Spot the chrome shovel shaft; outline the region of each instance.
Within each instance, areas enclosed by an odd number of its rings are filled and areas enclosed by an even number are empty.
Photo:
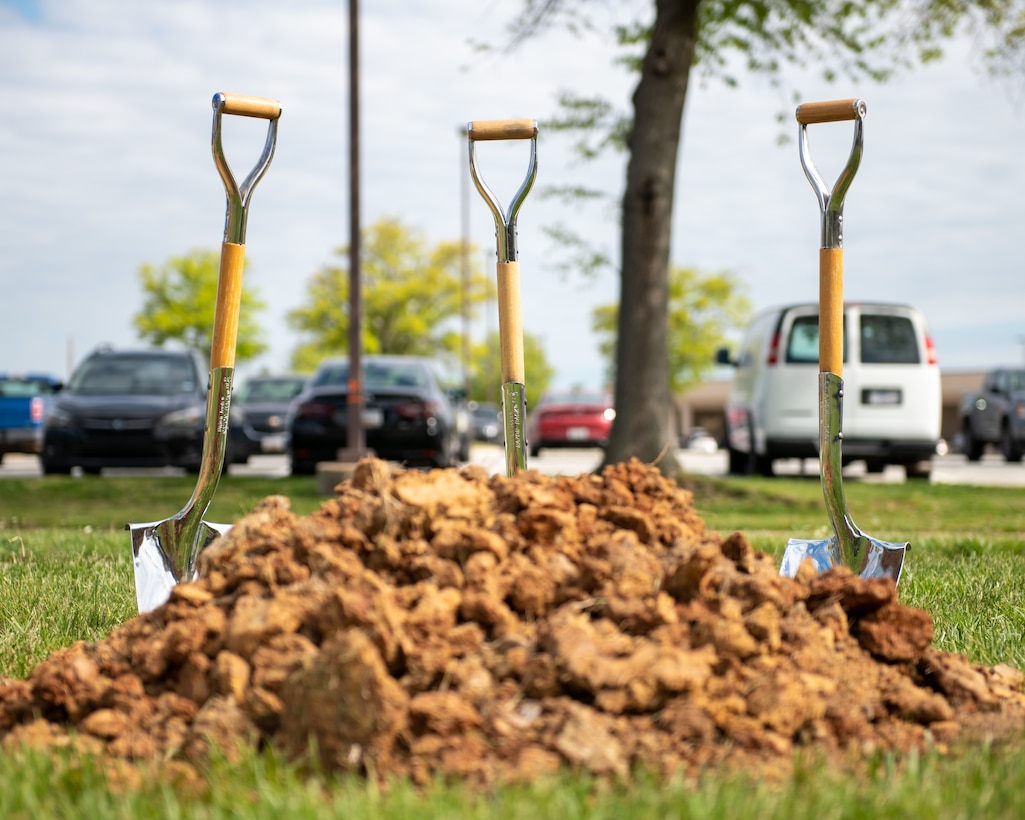
[[[127,525],[131,532],[137,597],[140,612],[149,611],[165,602],[175,584],[195,580],[198,555],[212,540],[230,529],[230,525],[208,523],[204,519],[222,474],[228,432],[245,252],[245,233],[249,202],[254,188],[267,169],[273,156],[281,107],[277,100],[219,93],[213,97],[212,153],[225,188],[227,204],[211,345],[210,368],[203,448],[196,486],[188,503],[175,515],[164,521]],[[261,157],[241,185],[237,184],[225,158],[222,145],[221,122],[223,113],[269,120],[266,139]]]
[[[519,271],[516,225],[519,210],[534,182],[537,171],[537,122],[529,120],[474,121],[468,124],[467,130],[470,172],[476,187],[489,206],[496,224],[498,298],[502,380],[501,400],[505,438],[505,457],[506,475],[512,475],[526,469],[526,438],[525,434],[526,402]],[[477,141],[516,140],[529,139],[531,143],[529,163],[525,178],[514,196],[507,214],[498,199],[481,177],[477,166],[476,145]]]
[[[860,98],[803,104],[797,108],[796,117],[800,127],[799,155],[805,174],[817,196],[821,220],[821,243],[819,255],[819,363],[818,404],[820,476],[825,504],[834,535],[825,539],[789,539],[780,568],[781,575],[794,576],[804,559],[811,558],[818,572],[844,565],[864,578],[889,577],[896,583],[899,579],[908,543],[883,541],[864,534],[854,523],[847,509],[842,482],[843,355],[843,217],[844,199],[861,161],[863,150],[863,124],[867,111],[866,104]],[[820,175],[811,158],[807,128],[808,124],[854,120],[854,136],[849,158],[831,190]]]

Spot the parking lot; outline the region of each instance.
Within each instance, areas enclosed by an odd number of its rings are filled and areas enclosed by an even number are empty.
[[[980,486],[1025,486],[1025,464],[1008,464],[998,455],[985,455],[980,462],[969,463],[963,455],[955,454],[934,458],[931,483],[970,484]],[[601,463],[602,453],[597,449],[544,449],[539,456],[529,459],[529,466],[548,474],[576,474],[593,470]],[[228,475],[278,477],[289,475],[287,457],[283,455],[258,455],[250,458],[249,463],[230,465]],[[727,471],[727,457],[725,452],[708,453],[677,450],[677,457],[686,471],[701,475],[725,475]],[[42,473],[37,457],[29,455],[8,454],[0,465],[0,478],[41,477]],[[888,467],[882,474],[866,474],[863,464],[855,463],[844,469],[845,479],[879,483],[901,482],[906,479],[900,467]],[[504,472],[504,452],[500,447],[492,445],[475,445],[471,451],[471,462],[480,464],[493,473]],[[818,468],[816,459],[776,462],[776,473],[781,476],[803,475],[817,480]],[[104,470],[103,475],[181,475],[182,471],[175,468]]]

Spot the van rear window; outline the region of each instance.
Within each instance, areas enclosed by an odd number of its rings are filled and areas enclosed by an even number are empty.
[[[791,326],[786,348],[785,359],[787,363],[808,364],[819,364],[819,332],[817,315],[795,316]],[[846,322],[844,328],[844,347],[843,360],[847,362]]]
[[[861,362],[867,364],[917,364],[921,362],[921,355],[914,325],[909,317],[884,314],[862,314],[860,318],[860,342]],[[786,363],[818,363],[819,349],[818,315],[795,316],[791,326],[785,353]],[[844,361],[848,361],[846,326],[845,321],[844,332]]]
[[[919,347],[914,327],[910,319],[906,316],[862,314],[860,322],[861,358],[862,363],[903,364],[917,364],[921,361]]]

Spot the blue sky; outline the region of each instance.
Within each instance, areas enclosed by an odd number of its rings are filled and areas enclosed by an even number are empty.
[[[7,115],[0,121],[0,345],[2,370],[43,369],[67,376],[68,366],[98,344],[135,345],[131,317],[143,302],[135,271],[196,248],[218,248],[223,229],[224,192],[210,155],[210,97],[219,90],[279,98],[284,108],[275,160],[253,196],[247,238],[248,284],[271,305],[263,317],[273,350],[248,368],[283,368],[296,341],[284,325],[284,314],[305,299],[305,281],[348,240],[348,5],[324,0],[170,0],[156,4],[124,0],[0,1],[0,95]],[[396,216],[431,242],[460,239],[465,145],[456,132],[467,120],[531,116],[542,121],[537,185],[520,211],[519,230],[524,326],[543,338],[559,384],[598,387],[603,374],[589,320],[593,306],[615,300],[619,285],[613,276],[592,280],[560,274],[542,226],[564,221],[615,258],[619,235],[608,211],[570,208],[540,196],[541,188],[585,179],[615,195],[623,188],[623,158],[609,157],[591,167],[577,167],[565,140],[543,131],[560,89],[605,93],[627,106],[633,81],[612,64],[609,43],[554,34],[500,59],[475,58],[468,40],[498,38],[510,12],[507,4],[469,0],[383,0],[361,6],[363,223]],[[964,370],[1023,360],[1025,280],[1019,247],[1025,215],[1025,128],[1018,89],[997,84],[977,72],[968,43],[957,41],[946,59],[885,85],[824,84],[810,76],[792,76],[806,100],[858,96],[868,102],[864,160],[846,200],[846,296],[913,303],[924,310],[944,369]],[[740,89],[692,84],[685,117],[672,250],[673,264],[735,272],[756,308],[817,298],[818,209],[792,142],[780,147],[776,114],[793,106],[763,81],[745,76]],[[527,166],[515,143],[480,152],[485,176],[504,202],[517,187]],[[847,155],[851,128],[829,125],[812,132],[812,149],[825,177],[832,179]],[[263,125],[246,119],[226,134],[229,161],[244,175],[263,141]],[[494,228],[487,208],[474,190],[470,196],[470,235],[482,267],[494,270]],[[498,323],[491,311],[473,325],[478,337]]]
[[[24,18],[28,20],[38,20],[40,17],[40,12],[39,3],[34,0],[0,0],[0,5],[9,7],[15,10]]]

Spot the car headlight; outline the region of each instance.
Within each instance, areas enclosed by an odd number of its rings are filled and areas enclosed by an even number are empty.
[[[169,428],[178,430],[183,429],[192,429],[203,425],[204,421],[204,413],[202,409],[197,406],[190,406],[164,415],[159,421],[158,426],[165,428]]]
[[[55,407],[46,415],[44,423],[46,427],[55,428],[62,428],[71,426],[74,420],[72,414],[65,410]]]

